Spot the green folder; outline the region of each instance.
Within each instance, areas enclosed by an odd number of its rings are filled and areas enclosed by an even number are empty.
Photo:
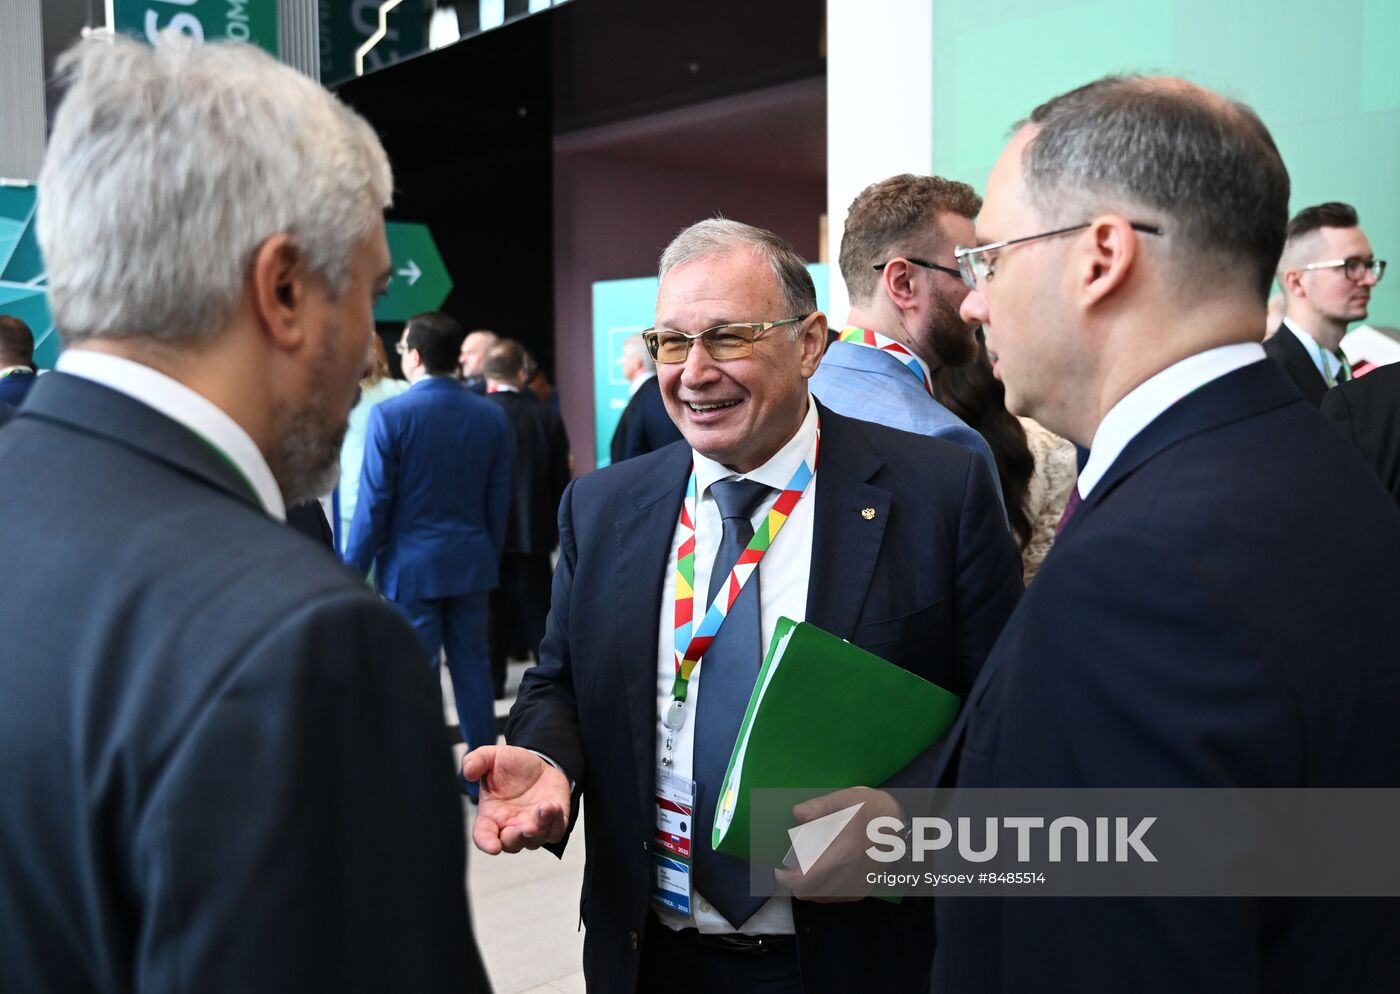
[[[750,854],[750,790],[762,788],[812,789],[827,792],[854,786],[882,784],[934,743],[953,723],[962,701],[955,695],[902,668],[811,625],[780,617],[769,650],[758,676],[728,766],[712,829],[713,849],[748,860]],[[784,852],[787,839],[774,837],[775,852]]]

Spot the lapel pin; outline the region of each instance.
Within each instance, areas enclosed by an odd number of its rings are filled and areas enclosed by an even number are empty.
[[[876,516],[876,510],[872,507],[866,507],[860,512],[863,518],[868,521],[873,520]]]

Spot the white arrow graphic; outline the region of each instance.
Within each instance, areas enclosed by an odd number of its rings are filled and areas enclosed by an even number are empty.
[[[422,271],[411,258],[404,268],[397,271],[397,275],[407,277],[409,287],[414,285],[422,275]]]
[[[790,862],[791,856],[795,855],[802,872],[807,874],[865,803],[864,801],[788,830],[792,849],[786,864]]]

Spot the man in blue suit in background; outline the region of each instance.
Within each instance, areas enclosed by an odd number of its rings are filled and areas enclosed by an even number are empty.
[[[1400,599],[1400,514],[1367,466],[1266,357],[1261,345],[1268,291],[1284,242],[1290,179],[1271,136],[1252,109],[1179,80],[1109,77],[1050,100],[1020,126],[992,172],[976,231],[980,245],[956,253],[970,289],[961,314],[982,324],[1010,409],[1091,450],[1055,546],[994,647],[954,729],[939,782],[965,788],[1394,788],[1400,781],[1400,669],[1396,665],[1394,610]],[[1395,900],[1238,896],[1215,898],[938,897],[933,989],[941,993],[1394,991],[1400,988],[1400,914]]]
[[[445,651],[464,740],[472,747],[495,742],[494,700],[487,644],[488,595],[496,585],[510,503],[511,451],[507,418],[499,408],[462,385],[455,376],[464,334],[458,322],[443,313],[426,313],[409,320],[398,347],[404,371],[413,387],[376,407],[371,414],[357,506],[348,537],[346,562],[364,574],[374,565],[378,589],[403,610],[418,631],[436,668],[440,648]]]

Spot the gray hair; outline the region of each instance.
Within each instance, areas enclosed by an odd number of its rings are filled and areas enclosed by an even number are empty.
[[[665,249],[660,258],[659,278],[663,280],[672,269],[701,258],[722,256],[738,251],[752,251],[767,261],[778,284],[781,299],[790,317],[806,316],[818,310],[814,283],[804,261],[787,241],[771,231],[724,218],[718,217],[700,221],[682,230]],[[789,328],[789,337],[795,339],[803,326],[799,324]]]
[[[311,272],[321,277],[334,297],[346,290],[355,248],[373,235],[392,196],[392,174],[384,150],[370,126],[325,89],[256,48],[230,41],[199,46],[169,30],[152,47],[123,37],[99,36],[80,42],[61,57],[58,70],[68,79],[68,92],[58,112],[40,180],[37,232],[48,270],[54,320],[68,342],[95,337],[146,336],[169,341],[211,335],[225,326],[236,308],[254,251],[269,237],[284,233],[294,238]]]
[[[1180,80],[1111,75],[1054,98],[1034,110],[1025,124],[1039,129],[1024,152],[1023,175],[1033,204],[1052,223],[1076,223],[1096,209],[1143,210],[1158,217],[1133,217],[1132,221],[1149,222],[1162,218],[1172,253],[1194,274],[1207,271],[1218,284],[1217,263],[1233,264],[1252,278],[1261,303],[1265,300],[1284,243],[1290,182],[1286,168],[1268,130],[1251,108]]]
[[[623,344],[623,350],[624,354],[633,356],[641,361],[644,370],[650,372],[655,370],[655,362],[647,349],[642,335],[638,334],[627,337]]]

